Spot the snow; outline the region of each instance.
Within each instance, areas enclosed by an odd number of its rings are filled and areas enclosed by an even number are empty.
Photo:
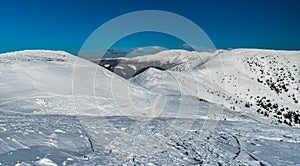
[[[201,52],[203,53],[195,52],[191,52],[183,50],[165,50],[154,54],[150,54],[141,56],[133,56],[133,57],[129,55],[125,57],[119,58],[104,58],[100,60],[98,59],[90,60],[106,68],[120,76],[126,79],[130,78],[136,75],[149,67],[156,67],[162,69],[168,69],[174,67],[174,70],[183,70],[187,68],[187,65],[199,65],[204,63],[207,61],[219,51],[214,52],[216,53],[208,52]],[[107,66],[108,63],[111,66]]]
[[[136,71],[138,69],[133,65],[127,65],[130,67],[134,70]]]
[[[34,163],[38,166],[57,166],[57,164],[53,163],[54,162],[49,159],[45,158],[44,158],[42,159],[41,159],[35,162],[37,163]]]
[[[299,115],[299,96],[300,76],[298,68],[299,56],[299,52],[295,51],[254,50],[248,49],[237,49],[237,50],[217,52],[212,58],[203,64],[189,67],[189,70],[175,70],[172,68],[168,71],[161,71],[154,69],[150,69],[130,80],[147,89],[154,87],[159,87],[169,92],[175,92],[178,94],[191,95],[208,101],[213,103],[217,103],[228,108],[234,108],[241,111],[250,111],[255,112],[259,109],[268,116],[275,116],[275,114],[285,114],[287,109],[295,113],[295,115]],[[283,79],[283,81],[279,82],[272,87],[267,84],[258,82],[259,78],[264,81],[268,79],[278,80]],[[277,116],[274,121],[282,121],[289,121],[282,116]],[[300,124],[292,119],[291,125],[296,125]],[[252,104],[251,108],[245,108],[246,103]],[[248,65],[253,63],[263,67],[252,66]],[[282,72],[278,72],[281,68],[285,68]],[[270,102],[265,102],[266,99]],[[268,104],[272,106],[267,107]],[[263,61],[261,60],[263,56]]]
[[[122,59],[128,65],[133,65],[138,70],[136,63],[159,65],[173,63],[165,70],[150,68],[127,80],[93,63],[62,51],[30,50],[0,54],[0,165],[132,165],[136,164],[149,165],[190,165],[194,164],[213,165],[299,165],[300,131],[296,116],[300,109],[299,100],[300,73],[299,68],[299,51],[284,51],[249,49],[237,49],[229,51],[222,50],[201,53],[178,50],[163,51],[156,54]],[[125,69],[122,65],[119,69]]]

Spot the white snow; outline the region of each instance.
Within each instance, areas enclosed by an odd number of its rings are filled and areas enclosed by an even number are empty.
[[[130,67],[134,70],[136,71],[138,69],[133,65],[127,65]]]
[[[192,61],[193,60],[198,60],[205,61],[212,57],[217,52],[213,53],[209,52],[205,52],[201,53],[197,52],[193,52],[182,50],[165,50],[154,54],[145,55],[141,56],[133,57],[128,57],[114,58],[122,61],[120,62],[122,63],[126,63],[130,62],[133,64],[135,63],[133,62],[140,63],[144,63],[149,62],[147,63],[154,62],[158,62],[161,64],[167,64],[169,63],[180,64]],[[107,58],[108,60],[113,58]]]
[[[239,49],[230,51],[219,50],[213,53],[201,53],[178,50],[163,51],[156,54],[131,58],[135,62],[149,63],[156,61],[163,63],[175,63],[179,65],[165,71],[151,68],[131,79],[126,80],[95,64],[61,51],[31,50],[0,54],[0,164],[5,165],[75,165],[133,165],[138,163],[146,165],[181,165],[202,164],[215,165],[219,164],[230,165],[295,165],[300,163],[299,157],[300,139],[299,125],[295,118],[300,109],[299,100],[300,73],[299,75],[300,51],[285,51],[246,49]],[[289,111],[293,114],[287,117]]]
[[[38,166],[57,166],[57,164],[53,163],[54,162],[47,158],[43,158],[41,159],[35,162],[37,163],[34,163]]]

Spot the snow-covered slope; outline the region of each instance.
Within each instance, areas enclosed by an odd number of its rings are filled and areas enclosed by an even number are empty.
[[[122,105],[121,111],[129,114],[137,109],[143,113],[150,112],[143,107],[133,109],[127,98],[129,90],[131,93],[131,101],[140,103],[147,102],[149,96],[147,91],[142,88],[129,85],[126,80],[103,68],[95,64],[61,51],[46,51],[40,50],[31,51],[24,51],[1,54],[0,59],[0,85],[1,89],[0,94],[0,109],[4,111],[23,113],[50,114],[89,115],[89,114],[96,115],[121,115],[118,104]],[[113,98],[113,95],[118,96]],[[153,100],[156,100],[154,96]]]
[[[237,102],[242,104],[238,109],[254,109],[265,116],[275,117],[280,123],[286,123],[290,125],[300,124],[299,117],[300,106],[299,102],[300,98],[300,74],[299,70],[300,58],[300,51],[278,51],[270,50],[239,49],[230,51],[218,55],[222,61],[223,67],[218,66],[218,61],[216,57],[206,64],[209,69],[211,74],[216,74],[217,76],[212,81],[223,87],[225,91],[229,93],[229,96],[225,96],[225,102],[229,107],[233,107]],[[212,93],[218,93],[211,90]],[[237,99],[229,99],[234,97]],[[237,100],[238,97],[241,100]],[[201,67],[196,69],[201,69]]]
[[[195,64],[186,68],[185,64],[176,66],[166,71],[161,71],[154,69],[150,69],[130,80],[148,89],[160,87],[169,92],[175,91],[177,94],[193,96],[213,103],[217,103],[230,109],[248,112],[248,111],[257,112],[273,119],[277,122],[291,125],[300,124],[299,113],[300,108],[299,101],[300,73],[299,75],[300,52],[294,51],[254,50],[256,49],[236,49],[238,50],[216,52],[213,57],[204,63],[200,62],[190,62]]]
[[[286,125],[269,123],[275,120],[271,115],[280,111],[284,114],[282,121],[292,119],[291,126],[296,122],[294,116],[299,110],[299,77],[299,52],[262,50],[249,50],[242,49],[230,51],[218,51],[214,53],[199,53],[176,50],[167,51],[151,56],[137,57],[127,61],[128,66],[132,63],[158,65],[171,64],[165,71],[150,68],[132,78],[127,80],[95,64],[61,51],[31,50],[0,54],[0,165],[132,165],[136,164],[149,165],[190,165],[194,164],[225,165],[292,165],[299,164],[300,133],[299,128]],[[292,118],[286,116],[286,106],[292,112]],[[256,111],[259,110],[269,113],[269,117],[265,117]],[[272,75],[277,76],[275,80],[269,80]],[[279,83],[274,83],[278,76]],[[273,106],[277,103],[278,109]]]
[[[67,161],[68,156],[79,157],[79,158],[92,151],[91,147],[90,139],[84,125],[87,122],[81,117],[88,116],[137,116],[142,115],[146,117],[154,116],[155,110],[159,110],[159,105],[157,103],[161,95],[154,95],[142,88],[128,84],[126,80],[103,68],[95,64],[62,51],[30,50],[0,54],[0,114],[1,120],[0,133],[0,164],[8,165],[15,164],[19,161],[36,161],[36,164],[49,160],[42,158],[49,153],[53,155],[56,161],[61,163],[62,158]],[[149,105],[151,99],[153,105]],[[8,153],[11,157],[5,157]],[[40,154],[42,157],[36,159]]]

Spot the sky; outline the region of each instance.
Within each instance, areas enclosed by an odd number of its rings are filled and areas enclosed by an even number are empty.
[[[190,0],[105,0],[107,1],[99,0],[95,1],[87,0],[82,1],[76,0],[2,0],[0,3],[0,52],[3,52],[28,49],[40,49],[63,50],[77,54],[82,45],[89,36],[100,26],[111,19],[130,12],[142,10],[162,10],[172,12],[178,14],[191,20],[204,30],[217,48],[225,49],[230,48],[260,48],[294,50],[300,50],[300,1],[296,0]],[[157,45],[173,48],[180,47],[181,41],[175,37],[154,33],[142,33],[129,36],[115,44],[115,46],[124,47],[133,47]]]

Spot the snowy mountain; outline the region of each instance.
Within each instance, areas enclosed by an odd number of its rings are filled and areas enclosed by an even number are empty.
[[[128,79],[144,71],[150,67],[154,67],[160,70],[165,70],[176,66],[194,61],[204,62],[208,60],[213,54],[209,53],[201,53],[201,56],[198,56],[199,53],[182,50],[165,50],[154,54],[144,55],[143,56],[120,58],[106,58],[95,60],[90,60],[106,68],[120,76]]]
[[[61,51],[31,50],[0,54],[0,165],[142,165],[206,165],[295,165],[300,163],[298,150],[300,146],[299,117],[299,93],[300,77],[299,68],[300,52],[246,49],[239,49],[230,51],[220,50],[210,53],[201,53],[178,50],[163,51],[156,54],[130,58],[107,59],[100,61],[100,65],[106,66],[110,71],[96,64]]]
[[[117,61],[110,70],[125,78],[131,78],[131,82],[134,82],[147,89],[155,87],[160,87],[169,91],[177,91],[177,95],[188,95],[204,99],[213,103],[221,104],[230,109],[238,110],[253,109],[257,112],[267,116],[275,117],[279,123],[285,123],[291,125],[299,124],[299,73],[298,69],[299,59],[299,52],[292,51],[257,50],[253,49],[239,49],[230,51],[220,50],[213,53],[201,53],[176,50],[164,51],[153,55],[131,58],[124,58],[108,59],[111,61]],[[129,67],[134,68],[133,72],[127,69]],[[175,83],[175,85],[170,85],[170,82]],[[108,62],[107,58],[102,62]],[[177,84],[181,84],[180,89]]]
[[[245,109],[254,111],[268,117],[274,117],[275,121],[293,126],[300,123],[299,112],[299,99],[300,75],[298,70],[300,61],[298,51],[282,51],[268,50],[246,49],[237,49],[231,51],[219,50],[213,53],[205,52],[200,53],[181,50],[169,50],[160,52],[153,55],[149,55],[131,58],[116,58],[104,59],[100,61],[100,65],[107,68],[118,75],[127,79],[132,78],[131,81],[147,89],[155,87],[159,87],[171,91],[177,91],[178,96],[181,93],[207,100],[211,102],[220,104],[230,109],[244,110]],[[177,85],[170,85],[171,82]]]

